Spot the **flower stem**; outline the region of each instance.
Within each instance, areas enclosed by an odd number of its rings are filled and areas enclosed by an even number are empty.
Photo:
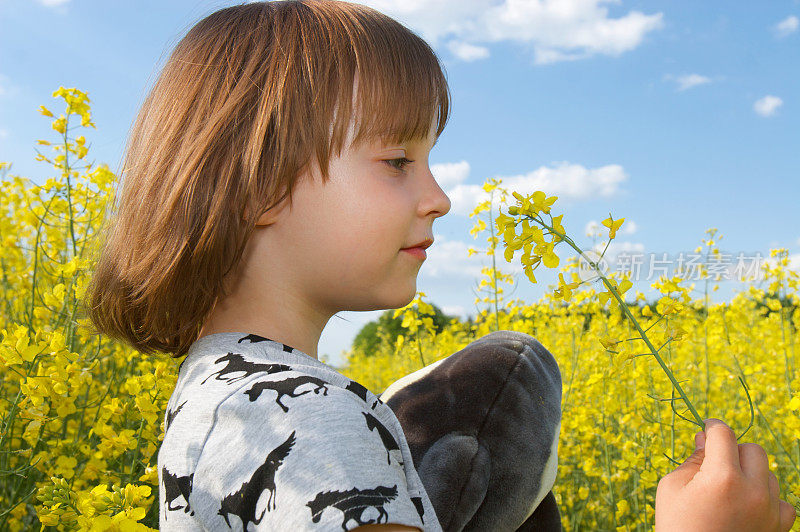
[[[628,318],[639,333],[641,338],[664,371],[674,387],[695,418],[696,424],[702,428],[706,425],[703,420],[687,396],[669,368],[665,363],[657,350],[652,344],[646,334],[630,311],[627,305],[621,297],[616,289],[608,280],[593,262],[592,267],[597,273],[604,284],[617,301],[621,309]],[[572,241],[572,239],[565,235],[560,233],[537,217],[533,217],[527,216],[540,225],[541,225],[557,236],[575,250],[579,255],[584,256],[584,251]]]

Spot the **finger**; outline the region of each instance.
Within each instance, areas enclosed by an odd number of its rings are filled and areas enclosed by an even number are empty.
[[[675,482],[678,486],[682,487],[688,484],[695,476],[703,463],[705,449],[696,447],[694,452],[682,463],[675,469],[667,475],[670,479],[670,482]],[[698,438],[696,433],[695,440],[697,443]],[[697,433],[702,435],[702,432]]]
[[[742,472],[740,465],[739,456],[738,445],[734,431],[729,426],[719,419],[712,418],[705,420],[705,431],[706,436],[705,455],[702,466],[700,467],[701,471],[712,473],[722,471],[730,471],[741,474]]]
[[[777,478],[775,474],[768,470],[768,477],[769,475],[768,483],[769,491],[771,499],[779,499],[779,483]]]
[[[701,430],[702,431],[698,431],[695,435],[695,448],[698,449],[704,448],[705,444],[705,433]]]
[[[739,461],[743,474],[747,477],[763,485],[768,482],[769,468],[769,458],[764,448],[757,444],[753,443],[738,444],[739,457]]]
[[[797,515],[793,506],[786,501],[780,500],[780,532],[789,532],[794,524]]]

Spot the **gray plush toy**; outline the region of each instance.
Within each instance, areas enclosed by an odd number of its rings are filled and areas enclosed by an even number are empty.
[[[444,531],[561,531],[560,515],[552,490],[557,470],[557,447],[560,429],[562,384],[558,365],[552,354],[530,335],[506,330],[491,333],[471,343],[463,349],[400,379],[386,389],[380,397],[394,412],[400,422],[409,445],[415,466],[430,498]]]

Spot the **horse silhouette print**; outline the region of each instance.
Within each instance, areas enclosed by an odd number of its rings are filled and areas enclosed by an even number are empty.
[[[361,411],[365,418],[367,428],[371,431],[376,429],[387,452],[387,464],[390,464],[390,451],[395,450],[400,451],[399,445],[388,429],[375,417],[370,413]],[[397,460],[402,465],[404,462]]]
[[[215,365],[222,362],[227,362],[226,366],[217,371],[210,374],[200,384],[204,384],[212,375],[216,375],[214,380],[220,380],[225,381],[229,384],[236,382],[256,373],[263,372],[268,374],[272,374],[283,371],[292,371],[291,367],[285,364],[269,363],[258,363],[245,360],[243,355],[230,352],[214,361]],[[243,375],[236,377],[226,377],[228,374],[243,372]]]
[[[351,380],[345,389],[346,389],[354,393],[366,403],[368,403],[368,396],[367,398],[368,389],[359,383]],[[371,408],[374,410],[377,405],[383,403],[380,399],[376,397],[376,401],[374,401]]]
[[[329,383],[319,378],[308,375],[303,375],[298,377],[288,378],[277,382],[269,381],[257,382],[248,390],[244,392],[249,397],[251,402],[256,401],[263,390],[272,390],[277,392],[276,403],[282,408],[284,412],[288,412],[288,407],[281,403],[281,398],[285,395],[292,397],[298,397],[313,391],[310,389],[297,393],[296,390],[300,387],[306,384],[314,384],[313,393],[318,394],[320,389],[323,389],[323,395],[327,396]]]
[[[256,469],[250,479],[242,484],[240,489],[228,495],[222,500],[218,514],[223,516],[228,526],[232,528],[228,516],[235,515],[241,519],[243,530],[247,530],[249,521],[258,525],[266,512],[276,508],[276,493],[275,476],[277,471],[295,443],[295,430],[285,441],[269,453],[264,463]],[[266,508],[256,520],[255,513],[256,505],[264,489],[268,489],[270,493]]]

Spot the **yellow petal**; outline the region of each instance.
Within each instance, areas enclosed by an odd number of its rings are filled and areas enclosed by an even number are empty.
[[[560,260],[558,256],[551,252],[547,252],[543,257],[543,262],[546,267],[551,268],[556,268],[559,264]]]

